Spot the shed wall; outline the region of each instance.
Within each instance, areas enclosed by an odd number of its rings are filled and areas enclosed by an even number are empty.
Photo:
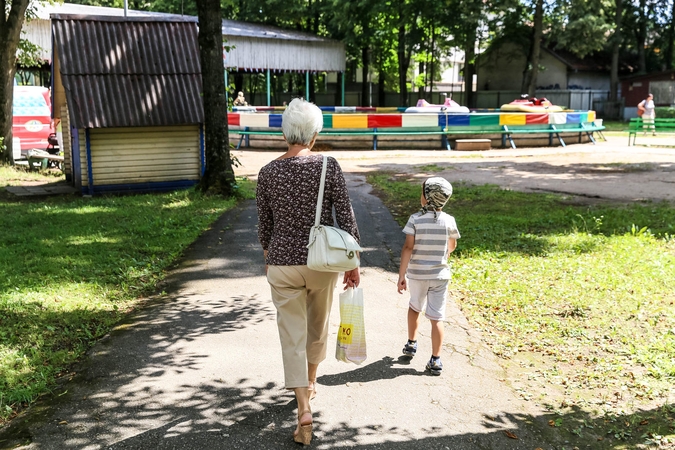
[[[73,179],[72,150],[70,123],[68,115],[67,106],[62,106],[60,110],[62,137],[63,146],[62,150],[64,155],[64,173],[66,174],[68,182]]]
[[[511,43],[505,43],[498,49],[480,57],[477,73],[477,82],[478,90],[513,90],[520,91],[523,77],[523,71],[526,65],[527,56],[519,46]],[[548,52],[542,51],[540,58],[540,65],[544,68],[538,73],[537,86],[552,89],[557,85],[557,89],[566,89],[568,84],[567,75],[567,66]]]
[[[200,178],[201,165],[200,154],[200,132],[198,124],[188,126],[158,127],[118,128],[89,129],[92,161],[92,171],[94,186],[196,180]],[[87,158],[84,130],[80,130],[80,145],[82,186],[88,186]]]

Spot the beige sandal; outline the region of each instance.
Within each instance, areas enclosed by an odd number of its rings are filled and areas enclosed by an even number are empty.
[[[293,434],[295,443],[300,443],[304,445],[310,445],[312,437],[313,421],[310,409],[298,414],[298,426]]]
[[[309,381],[308,390],[308,396],[309,400],[311,400],[315,398],[317,394],[316,387],[316,382],[315,380],[313,381]]]

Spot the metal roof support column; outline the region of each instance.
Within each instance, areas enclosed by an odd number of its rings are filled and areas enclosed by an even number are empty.
[[[341,72],[341,106],[345,106],[345,72]]]
[[[229,107],[228,90],[229,90],[228,83],[228,71],[226,68],[224,71],[225,92],[225,94],[226,107],[229,111]]]
[[[266,78],[267,98],[267,106],[271,106],[271,102],[270,85],[270,70],[268,67],[266,74]]]
[[[306,73],[305,82],[306,80],[306,96],[305,100],[308,101],[310,101],[309,82],[309,77],[310,75],[308,70]]]

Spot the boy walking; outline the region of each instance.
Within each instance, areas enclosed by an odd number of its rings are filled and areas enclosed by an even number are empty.
[[[440,358],[444,332],[443,328],[450,271],[447,261],[449,254],[455,250],[460,235],[454,218],[441,210],[452,194],[452,185],[442,177],[431,177],[424,182],[420,200],[422,207],[421,211],[411,215],[403,231],[406,235],[406,240],[403,246],[397,286],[400,295],[404,290],[409,290],[410,298],[408,313],[408,340],[403,349],[403,354],[411,357],[415,356],[418,347],[417,338],[420,311],[425,310],[425,317],[431,321],[432,355],[425,368],[435,375],[440,375],[443,367]]]

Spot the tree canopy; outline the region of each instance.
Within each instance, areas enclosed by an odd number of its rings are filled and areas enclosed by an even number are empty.
[[[440,79],[447,56],[454,49],[460,49],[465,56],[464,79],[472,79],[476,55],[502,40],[516,44],[528,61],[522,69],[522,92],[531,92],[537,83],[540,48],[562,49],[581,58],[602,56],[612,64],[612,95],[615,99],[621,69],[636,73],[656,72],[675,69],[675,0],[480,0],[255,0],[220,0],[222,18],[266,24],[314,33],[343,41],[347,51],[349,74],[361,72],[364,86],[361,98],[364,105],[367,99],[365,81],[377,81],[378,95],[383,96],[385,90],[400,93],[400,104],[407,104],[410,90],[426,90]],[[5,13],[0,22],[0,43],[3,55],[13,55],[18,42],[17,33],[10,30],[17,25],[16,13],[24,14],[29,0],[0,0]],[[133,9],[193,15],[197,15],[197,0],[129,0],[129,7]],[[75,3],[121,7],[124,0],[70,0]],[[7,92],[13,76],[13,68],[6,64],[0,94]],[[1,136],[7,138],[8,120],[0,121]],[[294,82],[293,75],[285,75],[284,84],[291,90]],[[6,115],[9,107],[3,94],[0,99]],[[414,67],[421,74],[413,78]]]

